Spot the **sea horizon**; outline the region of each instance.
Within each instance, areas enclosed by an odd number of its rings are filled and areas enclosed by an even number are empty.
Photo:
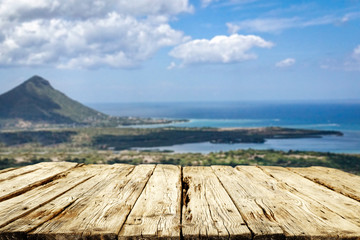
[[[156,118],[179,119],[188,119],[190,122],[185,122],[169,124],[130,126],[131,127],[164,127],[168,126],[181,127],[212,127],[221,128],[226,127],[230,128],[243,127],[267,127],[271,126],[293,128],[311,129],[320,130],[334,130],[343,132],[344,136],[340,137],[336,136],[326,136],[321,138],[291,139],[269,139],[263,144],[221,144],[201,143],[185,144],[168,147],[158,147],[149,149],[170,150],[177,152],[196,152],[205,153],[241,149],[270,149],[287,151],[290,150],[313,151],[340,153],[360,153],[360,102],[345,100],[347,101],[323,102],[309,102],[307,101],[289,102],[268,101],[264,102],[258,101],[254,102],[250,101],[214,102],[183,102],[119,103],[93,103],[88,105],[97,110],[113,116],[127,116]]]

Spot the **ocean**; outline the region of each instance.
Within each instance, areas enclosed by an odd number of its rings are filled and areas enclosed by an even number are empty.
[[[93,103],[88,105],[99,111],[115,116],[126,116],[159,118],[176,119],[189,119],[189,122],[166,125],[135,126],[138,127],[160,127],[167,126],[190,127],[260,127],[273,126],[308,129],[331,130],[336,130],[344,132],[344,136],[327,136],[322,138],[304,139],[269,139],[263,144],[212,144],[208,142],[176,145],[169,147],[157,147],[153,149],[166,150],[170,150],[181,153],[190,152],[195,152],[204,153],[242,149],[270,149],[287,151],[292,150],[315,151],[341,153],[360,153],[360,101],[345,101],[343,102],[224,102],[197,102],[175,103]]]

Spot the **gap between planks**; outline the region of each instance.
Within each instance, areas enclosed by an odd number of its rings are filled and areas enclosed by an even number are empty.
[[[305,178],[321,185],[328,188],[333,191],[340,193],[348,197],[360,202],[360,176],[353,175],[336,169],[327,168],[323,167],[311,167],[307,168],[286,168],[293,172],[300,175]]]
[[[4,181],[0,182],[0,202],[7,200],[20,195],[29,191],[35,188],[48,183],[58,178],[63,174],[68,174],[70,170],[80,166],[79,164],[75,163],[62,162],[57,164],[46,163],[42,163],[28,166],[23,168],[16,169],[9,172],[5,172],[2,176]]]
[[[179,229],[179,233],[177,238],[189,238],[184,235],[184,220],[186,215],[182,214],[187,210],[184,207],[184,194],[183,190],[186,188],[184,179],[185,179],[184,173],[184,169],[199,169],[202,167],[187,167],[183,168],[179,165],[179,175],[180,185],[179,189],[180,201],[179,212],[180,210],[179,219],[180,226]],[[226,189],[226,184],[224,184],[214,170],[215,166],[211,167],[203,167],[203,169],[210,169],[216,178],[216,182],[212,177],[209,178],[211,179],[209,187],[212,184],[216,184],[212,186],[220,186],[219,189],[224,189],[218,191],[224,191],[229,198],[231,202],[235,207],[243,219],[245,226],[249,231],[253,231],[251,228],[251,224],[247,221],[241,207],[239,209],[239,205],[236,204],[236,199],[232,197],[227,188]],[[145,183],[143,183],[142,188],[140,192],[133,203],[131,204],[132,206],[125,216],[123,223],[119,228],[118,232],[114,232],[114,236],[119,236],[120,239],[121,232],[124,228],[126,222],[128,222],[129,218],[133,212],[135,206],[140,204],[142,196],[143,196],[144,192],[148,187],[149,183],[153,177],[156,170],[161,168],[165,165],[156,165],[152,170],[151,174],[148,177]],[[327,187],[329,192],[330,190],[334,193],[339,193],[346,197],[350,199],[350,196],[346,196],[346,193],[340,191],[340,188],[333,187],[331,188],[325,185],[324,182],[326,180],[322,180],[320,183],[319,180],[312,179],[308,176],[302,176],[300,173],[296,172],[292,169],[288,170],[282,168],[282,172],[284,169],[286,173],[290,172],[296,175],[302,179],[312,182],[314,184],[311,186],[317,186],[321,189]],[[68,202],[58,209],[58,212],[57,212],[51,216],[53,217],[47,220],[52,220],[57,218],[69,209],[77,200],[76,199],[70,203]],[[258,169],[268,174],[273,180],[271,181],[275,181],[280,184],[283,179],[279,179],[268,173],[274,168],[260,167]],[[21,194],[24,194],[32,190],[37,188],[41,188],[41,186],[32,185],[32,187],[27,189],[23,192]],[[9,171],[0,171],[0,180],[2,175],[6,173],[9,174],[19,169],[12,169]],[[257,237],[262,237],[259,235],[257,235],[252,232],[252,235],[247,235],[246,238],[249,239],[253,239]],[[195,178],[197,178],[200,180],[194,180],[198,181],[207,186],[207,177],[205,181],[200,179],[195,173]],[[280,238],[286,237],[283,234],[283,229],[277,233],[274,234]],[[28,213],[23,216],[17,218],[15,222],[21,220],[22,218],[26,218],[26,216],[31,216],[31,213]],[[203,201],[203,200],[207,201],[206,194],[202,195],[198,195],[200,200]],[[334,205],[330,205],[326,207],[335,211],[339,209]],[[75,186],[67,191],[72,192],[69,190],[78,189],[84,183],[79,183],[79,186]],[[68,192],[65,192],[56,197],[55,199],[49,201],[55,201],[63,195],[65,196]],[[27,169],[24,174],[19,173],[19,176],[25,175],[31,173],[35,171],[30,170],[26,173]],[[41,212],[40,210],[44,208],[42,204],[39,208],[36,208],[34,212]],[[132,173],[136,167],[133,167],[131,171],[124,176],[127,177],[132,174]],[[211,207],[209,204],[208,207],[211,215],[217,212],[211,212]],[[15,198],[20,195],[20,194],[16,195],[12,195],[9,199]],[[9,175],[9,179],[13,179],[17,177],[13,175]],[[353,219],[349,219],[356,224],[360,222]],[[32,235],[32,238],[39,236],[45,236],[41,235],[34,234],[36,235]],[[317,198],[313,199],[318,202],[322,199]],[[346,215],[352,217],[348,211]],[[214,196],[216,197],[217,192],[213,192]],[[40,225],[31,230],[33,230],[43,225]],[[225,226],[225,230],[229,233],[229,231]],[[359,239],[359,236],[353,238],[355,239]],[[102,235],[94,235],[94,237],[100,236]],[[70,171],[77,168],[71,168]],[[202,213],[200,211],[200,220]],[[225,238],[229,238],[232,236],[224,237]],[[90,179],[88,179],[83,182],[86,182]],[[211,176],[213,174],[207,173]],[[48,182],[44,181],[43,184]],[[57,174],[61,176],[61,173]],[[212,191],[210,187],[210,193]],[[194,193],[195,195],[200,193]],[[7,201],[4,198],[3,201]],[[0,235],[0,239],[3,239]],[[356,204],[352,206],[357,206]],[[5,240],[9,238],[4,238]],[[349,202],[354,204],[351,201]],[[87,166],[83,166],[86,168]],[[155,238],[154,236],[151,238]],[[325,183],[328,184],[330,183]],[[344,198],[339,198],[342,199]],[[1,228],[0,231],[1,233]],[[202,236],[197,236],[200,237]],[[196,238],[198,237],[193,237]]]
[[[112,177],[104,187],[87,196],[80,198],[64,212],[50,221],[48,221],[29,235],[30,239],[44,238],[51,239],[53,237],[58,239],[65,238],[69,238],[86,239],[90,237],[109,239],[117,238],[119,232],[126,218],[133,207],[135,202],[138,198],[156,165],[140,165],[135,167],[133,171],[120,172]]]

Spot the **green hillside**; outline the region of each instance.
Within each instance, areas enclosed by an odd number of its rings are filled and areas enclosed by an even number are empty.
[[[84,123],[106,118],[108,116],[83,105],[78,102],[71,99],[59,91],[53,88],[48,81],[38,76],[34,76],[12,90],[0,95],[0,119],[3,120],[20,119],[33,122],[44,122],[57,124]]]

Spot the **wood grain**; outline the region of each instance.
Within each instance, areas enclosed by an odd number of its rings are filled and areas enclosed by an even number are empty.
[[[0,185],[0,202],[30,190],[36,187],[46,183],[52,180],[58,176],[58,175],[76,167],[79,164],[75,163],[62,162],[60,163],[41,163],[39,169],[37,165],[34,167],[38,169],[36,169],[26,174],[21,174],[14,177],[10,177],[10,179],[4,179],[7,181],[2,181]],[[10,175],[13,171],[9,172]],[[18,170],[21,171],[21,169]],[[9,178],[9,176],[6,177]]]
[[[240,166],[234,168],[227,166],[197,167],[184,167],[169,165],[143,165],[135,166],[123,164],[107,165],[79,165],[72,163],[43,163],[35,165],[0,171],[0,240],[21,239],[181,239],[311,239],[323,240],[332,239],[360,240],[360,202],[358,201],[359,177],[333,169],[315,167],[303,169],[299,168]]]
[[[317,183],[325,186],[335,191],[358,201],[360,201],[360,176],[355,175],[348,173],[336,169],[321,167],[312,167],[308,168],[288,168],[292,171],[304,177]]]
[[[180,226],[181,192],[181,166],[165,165],[157,165],[143,192],[137,201],[126,221],[119,235],[119,239],[131,239],[140,236],[150,239],[166,238],[167,239],[180,239]]]
[[[43,205],[49,202],[63,194],[68,191],[72,188],[82,183],[92,177],[91,172],[86,168],[79,167],[70,172],[61,178],[39,187],[31,190],[15,197],[0,202],[0,228],[15,220],[33,211]]]
[[[309,239],[313,238],[325,240],[331,238],[336,239],[341,232],[346,232],[346,237],[353,237],[356,233],[360,231],[359,227],[326,208],[321,204],[298,193],[282,182],[278,181],[264,172],[259,168],[255,167],[244,166],[236,168],[243,179],[248,179],[248,181],[257,186],[256,193],[250,193],[256,200],[259,205],[263,208],[266,213],[265,215],[276,221],[283,230],[286,238],[292,238],[301,237],[304,239]]]
[[[40,163],[26,166],[18,168],[13,168],[5,169],[0,171],[0,182],[7,180],[9,180],[15,177],[23,175],[29,173],[33,172],[42,168],[48,169],[59,164],[51,162],[42,162],[44,163]]]
[[[358,226],[360,226],[360,203],[357,201],[340,194],[314,182],[307,179],[287,169],[280,167],[259,167],[267,173],[276,179],[284,183],[293,189],[296,193],[301,194],[303,198],[307,198],[311,201],[321,203],[325,209],[326,208],[340,216],[344,219],[353,223]]]
[[[232,238],[241,239],[251,239],[251,234],[240,214],[225,190],[222,186],[210,167],[183,167],[184,196],[182,214],[182,232],[184,239],[195,239],[200,238],[215,239],[219,238],[224,239]]]
[[[91,236],[101,239],[117,239],[118,234],[130,211],[144,188],[154,169],[155,165],[140,165],[135,167],[131,174],[126,171],[119,171],[119,173],[112,181],[99,191],[95,193],[87,198],[83,198],[71,205],[66,210],[56,217],[42,225],[27,236],[31,239],[64,239],[68,238],[87,239]]]
[[[119,172],[130,173],[134,166],[126,165],[89,165],[74,169],[75,177],[83,176],[90,179],[74,187],[60,196],[45,204],[43,204],[44,197],[35,199],[43,201],[38,203],[39,205],[44,205],[34,210],[18,219],[1,228],[0,229],[0,239],[23,239],[26,234],[31,231],[60,214],[62,212],[72,204],[81,199],[89,198],[109,184],[115,177],[119,175]],[[69,174],[62,179],[58,180],[58,184],[53,185],[56,187],[65,181],[75,183],[74,174]],[[54,192],[48,191],[49,195],[54,195]],[[40,189],[34,189],[41,195]],[[95,174],[100,171],[103,174]],[[45,191],[42,188],[41,191]]]
[[[3,173],[15,170],[17,168],[6,168],[8,169],[4,169],[0,170],[0,174],[4,174]]]
[[[264,198],[269,197],[265,188],[252,182],[247,178],[239,174],[237,170],[229,166],[212,166],[212,168],[222,184],[240,212],[247,225],[253,233],[255,238],[259,238],[262,237],[266,239],[284,239],[284,232],[277,221],[272,216],[273,214],[271,209],[267,209],[261,202]]]

